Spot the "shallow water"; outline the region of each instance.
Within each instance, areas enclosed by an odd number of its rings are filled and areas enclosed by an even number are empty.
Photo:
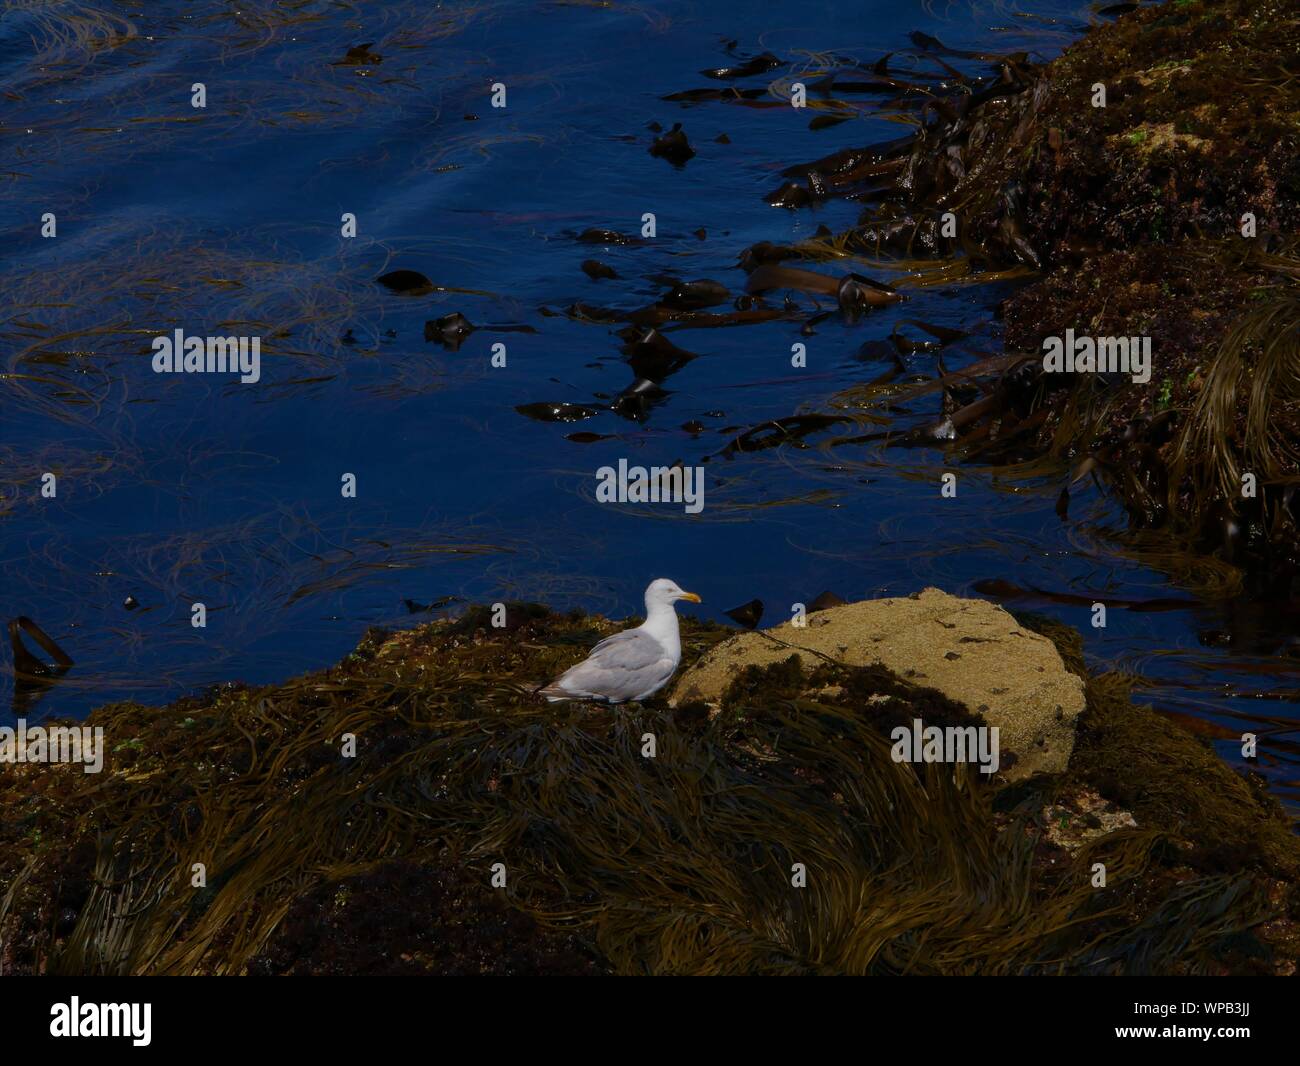
[[[774,622],[827,588],[848,599],[941,587],[961,594],[987,578],[1078,597],[1138,600],[1186,593],[1121,550],[1122,516],[1088,484],[1076,485],[1067,522],[1055,513],[1064,474],[1011,482],[961,467],[957,498],[940,498],[943,454],[834,442],[878,427],[833,426],[771,450],[723,454],[740,431],[800,412],[839,413],[835,399],[888,368],[854,353],[910,318],[976,331],[944,355],[951,368],[1000,348],[992,309],[1015,281],[907,289],[910,301],[849,324],[834,316],[803,337],[800,319],[667,334],[697,358],[658,381],[663,393],[635,419],[608,407],[636,379],[613,326],[545,314],[574,304],[642,308],[668,290],[667,277],[712,279],[742,293],[736,254],[757,240],[794,241],[851,224],[860,206],[843,200],[793,212],[763,202],[789,165],[908,132],[856,95],[860,115],[831,129],[809,130],[810,113],[782,103],[789,83],[824,70],[832,55],[870,63],[922,30],[959,49],[1055,55],[1094,18],[1086,5],[591,3],[178,3],[150,1],[98,6],[16,2],[0,18],[0,526],[0,620],[30,615],[77,661],[65,679],[16,711],[80,716],[110,698],[162,702],[225,680],[267,683],[338,660],[369,626],[418,622],[402,601],[529,599],[623,616],[638,611],[645,583],[664,574],[704,596],[707,618],[758,596]],[[1111,609],[1105,630],[1092,629],[1086,602],[1015,601],[1081,627],[1093,662],[1142,674],[1141,700],[1196,719],[1230,762],[1244,730],[1266,733],[1260,767],[1282,797],[1300,799],[1296,661],[1278,653],[1297,625],[1239,598],[1170,612]],[[262,380],[152,372],[150,340],[174,331],[263,337]],[[634,465],[705,464],[705,509],[596,503],[596,469],[623,459]],[[529,325],[536,333],[476,331],[455,351],[423,339],[423,323],[455,311],[477,325]],[[697,154],[681,168],[649,155],[650,123],[682,123]],[[749,103],[665,103],[664,94],[733,84],[770,91]],[[656,214],[656,238],[625,247],[579,244],[575,235],[592,227],[637,234],[646,211]],[[731,83],[699,74],[766,50],[789,65]],[[393,269],[419,270],[447,291],[404,297],[373,281]],[[559,401],[598,409],[581,422],[539,422],[516,408]],[[348,49],[369,42],[382,62],[342,63]],[[620,277],[591,281],[579,267],[594,257]],[[909,372],[933,374],[934,354],[908,356]],[[57,497],[40,498],[42,472],[58,472]],[[12,662],[4,659],[0,698],[12,705]],[[42,213],[57,215],[58,238],[40,237]],[[194,601],[210,611],[205,630],[189,625]],[[793,343],[807,344],[808,367],[791,368]],[[339,235],[343,212],[357,215],[357,237]],[[507,85],[507,107],[491,107],[492,83]],[[191,107],[193,83],[206,84],[207,108]],[[357,475],[357,498],[341,497],[343,474]],[[906,280],[874,266],[844,265],[886,280]],[[506,344],[507,367],[489,365],[494,343]],[[982,75],[986,63],[949,60]]]

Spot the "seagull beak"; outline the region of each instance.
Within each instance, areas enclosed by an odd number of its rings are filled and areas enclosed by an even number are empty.
[[[702,602],[701,598],[697,594],[689,592],[683,592],[679,598],[685,600],[698,604]]]

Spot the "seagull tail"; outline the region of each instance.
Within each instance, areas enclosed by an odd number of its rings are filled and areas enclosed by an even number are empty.
[[[544,697],[552,702],[572,700],[576,698],[575,695],[560,687],[557,682],[553,682],[534,690],[534,694]]]

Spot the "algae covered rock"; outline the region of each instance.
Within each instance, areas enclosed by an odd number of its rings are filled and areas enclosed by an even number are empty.
[[[532,691],[617,627],[607,619],[512,603],[506,629],[489,625],[490,606],[393,634],[374,629],[339,665],[268,687],[226,685],[162,708],[119,701],[90,716],[111,741],[103,776],[43,763],[0,779],[0,970],[30,974],[995,974],[1293,973],[1298,943],[1297,841],[1283,812],[1191,735],[1129,700],[1125,677],[1091,677],[1069,771],[1011,784],[938,762],[897,762],[887,732],[896,722],[990,723],[931,687],[947,654],[1001,645],[999,688],[1032,669],[1041,626],[1077,671],[1077,633],[1027,614],[1018,628],[997,608],[928,591],[917,598],[828,608],[829,621],[785,636],[820,637],[829,653],[913,640],[935,646],[912,652],[916,685],[881,667],[808,666],[782,646],[783,660],[743,671],[715,717],[700,705],[548,703]],[[687,658],[705,660],[727,636],[713,624],[688,618],[682,630]],[[887,615],[883,634],[861,621],[844,647],[837,612]],[[196,892],[188,874],[203,861],[208,885]],[[795,863],[808,873],[804,888],[792,884]],[[1105,886],[1093,883],[1097,862],[1109,871]],[[356,739],[353,755],[340,750],[345,732]]]
[[[798,652],[809,670],[828,658],[852,666],[882,665],[908,681],[938,690],[999,728],[1001,750],[1015,752],[1016,760],[1006,772],[1015,781],[1038,771],[1053,773],[1065,770],[1073,748],[1076,720],[1085,707],[1084,681],[1067,669],[1053,642],[1023,627],[1001,607],[983,600],[965,599],[930,588],[910,597],[861,601],[833,607],[808,616],[803,627],[788,622],[767,631],[741,634],[718,645],[679,678],[673,693],[673,703],[699,700],[717,704],[731,682],[746,665],[767,666]]]

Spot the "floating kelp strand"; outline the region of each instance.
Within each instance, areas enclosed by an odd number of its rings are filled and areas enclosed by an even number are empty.
[[[526,324],[492,324],[476,326],[472,323],[460,312],[455,312],[438,319],[426,322],[424,326],[424,338],[426,342],[436,341],[449,350],[456,351],[472,333],[478,331],[498,333],[514,332],[519,333],[534,334],[538,331],[533,327]]]
[[[683,91],[663,96],[662,99],[667,102],[694,103],[712,101],[725,102],[729,101],[738,102],[757,100],[767,95],[767,89],[742,89],[735,86],[725,88],[703,88]]]
[[[783,61],[769,52],[764,52],[751,58],[736,66],[702,70],[700,73],[707,77],[723,80],[739,79],[763,74],[786,65]]]
[[[581,243],[598,244],[629,245],[637,245],[646,243],[643,239],[623,234],[609,229],[590,228],[578,234],[575,239]]]
[[[633,338],[623,345],[622,349],[632,370],[638,377],[662,381],[684,367],[698,356],[673,344],[657,328],[637,329]]]
[[[71,657],[28,616],[20,616],[7,623],[15,672],[26,676],[30,679],[60,677],[76,664]],[[54,661],[53,665],[42,662],[26,648],[21,638],[24,633],[31,637]]]
[[[377,65],[383,62],[383,56],[371,51],[375,42],[369,42],[348,49],[343,60],[338,61],[333,65],[346,66],[356,66]]]
[[[425,322],[423,335],[426,342],[437,341],[450,350],[458,350],[461,345],[474,331],[475,327],[461,312],[455,312],[437,319]]]
[[[914,147],[916,138],[912,135],[907,135],[892,140],[858,148],[845,148],[808,163],[790,166],[781,172],[783,177],[806,178],[812,173],[818,173],[829,179],[837,175],[850,172],[862,166],[877,164],[896,158],[906,158]]]
[[[792,289],[825,295],[834,295],[838,292],[842,279],[805,270],[762,263],[750,272],[746,285],[746,291],[753,294],[760,294],[780,289]]]
[[[890,287],[860,274],[852,273],[842,278],[836,290],[836,296],[840,309],[848,316],[854,316],[872,308],[878,308],[906,299],[903,295],[896,292]]]
[[[772,420],[753,427],[740,434],[727,444],[720,454],[724,455],[762,450],[786,443],[795,443],[815,431],[852,421],[846,416],[815,414],[800,414]]]
[[[679,283],[659,300],[661,306],[678,310],[700,310],[726,302],[730,295],[728,289],[723,285],[710,279]]]
[[[821,198],[818,191],[822,186],[814,186],[811,179],[803,185],[793,180],[785,183],[765,196],[765,202],[773,206],[795,210],[813,205]]]
[[[562,402],[547,403],[540,402],[516,406],[515,410],[529,418],[539,421],[566,423],[584,420],[593,417],[599,413],[598,409],[589,406]]]
[[[615,397],[611,405],[612,409],[621,416],[637,421],[645,421],[654,405],[667,398],[668,394],[657,381],[647,378],[639,378]]]
[[[435,600],[428,604],[422,604],[408,598],[402,600],[409,614],[428,613],[449,607],[459,603],[465,602],[462,597],[454,595],[448,595]]]
[[[417,271],[406,269],[399,269],[382,275],[376,279],[378,283],[392,291],[405,295],[415,296],[426,295],[435,291],[435,287],[428,277]]]
[[[835,127],[855,116],[851,113],[839,112],[839,113],[816,115],[809,123],[809,129],[815,131]]]
[[[1100,603],[1110,608],[1142,612],[1158,612],[1191,610],[1203,606],[1201,601],[1189,598],[1169,597],[1155,597],[1144,599],[1119,598],[1102,593],[1080,594],[1053,592],[1032,587],[1024,588],[1004,579],[983,579],[972,583],[972,590],[1004,600],[1028,599],[1087,607]]]

